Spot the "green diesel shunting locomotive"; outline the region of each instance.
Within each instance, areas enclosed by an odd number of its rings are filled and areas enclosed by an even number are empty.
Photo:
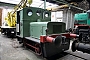
[[[69,49],[70,40],[69,37],[65,37],[67,36],[71,36],[68,34],[63,32],[65,32],[65,25],[66,27],[65,23],[61,22],[51,22],[51,12],[47,10],[39,8],[31,7],[28,8],[27,6],[26,8],[24,8],[21,10],[17,11],[17,38],[20,43],[24,43],[22,44],[27,47],[27,46],[33,51],[37,54],[41,55],[46,58],[49,57],[53,56],[54,55]],[[61,34],[62,33],[64,34]]]

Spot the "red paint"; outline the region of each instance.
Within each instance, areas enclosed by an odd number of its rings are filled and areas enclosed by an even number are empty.
[[[77,37],[77,34],[70,34],[70,37],[75,38]]]
[[[67,37],[65,38],[70,38],[70,33],[62,33],[61,35]]]
[[[74,26],[87,26],[89,25],[83,24],[74,24]]]
[[[47,36],[46,39],[46,41],[52,43],[54,39],[55,38],[51,37]]]
[[[49,42],[52,43],[54,38],[57,36],[61,35],[59,34],[52,34],[54,35],[45,36],[41,35],[43,36],[40,36],[40,42],[45,43],[45,42]]]
[[[37,50],[38,50],[40,49],[36,47],[31,45],[31,44],[26,43],[26,45],[27,45]]]
[[[40,36],[40,42],[44,43],[46,39],[46,36]]]
[[[67,38],[76,38],[77,36],[77,34],[65,33],[63,33],[62,36],[65,36]]]

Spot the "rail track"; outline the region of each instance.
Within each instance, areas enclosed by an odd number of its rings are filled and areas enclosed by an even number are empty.
[[[83,57],[84,55],[83,56],[80,56],[80,54],[82,54],[81,52],[79,55],[78,54],[71,53],[70,51],[66,51],[54,56],[47,58],[46,60],[90,60],[89,58]],[[88,53],[87,56],[90,56]],[[86,55],[86,54],[85,54]]]

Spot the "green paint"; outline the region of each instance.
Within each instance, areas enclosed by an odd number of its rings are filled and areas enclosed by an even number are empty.
[[[35,7],[27,7],[22,9],[22,10],[20,10],[20,35],[21,37],[27,37],[30,36],[30,24],[31,22],[48,22],[48,21],[51,21],[51,12],[44,9],[41,9],[41,8],[35,8]],[[40,15],[36,13],[39,12],[40,13]],[[17,15],[17,16],[19,16]],[[48,14],[48,15],[47,14]],[[48,17],[47,17],[48,16]]]
[[[79,14],[75,14],[74,19],[75,20],[80,22],[77,23],[81,24],[85,24],[90,25],[90,21],[89,14],[87,13],[77,13]]]
[[[31,22],[30,25],[30,36],[35,37],[33,38],[38,38],[39,40],[40,36],[41,35],[46,35],[46,31],[45,31],[47,28],[47,23],[49,22]]]
[[[58,34],[66,32],[65,31],[65,23],[61,22],[31,22],[30,25],[30,36],[36,38],[38,38],[39,39],[41,35],[46,35],[46,34],[47,33],[47,35],[53,34]],[[46,33],[46,30],[47,28],[48,30]]]
[[[29,8],[27,7],[25,8],[24,8],[21,10],[17,12],[17,20],[20,19],[20,36],[23,37],[33,37],[39,39],[41,35],[45,35],[56,34],[64,33],[65,31],[65,25],[66,27],[65,23],[61,22],[51,22],[51,12],[44,9],[32,7]],[[38,12],[41,14],[37,14],[37,10]],[[18,17],[20,13],[20,18],[18,18]],[[46,29],[48,29],[47,33],[46,30]]]

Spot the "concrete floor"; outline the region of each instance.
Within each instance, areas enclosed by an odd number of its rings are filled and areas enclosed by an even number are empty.
[[[4,36],[3,37],[0,33],[0,60],[47,60],[43,58],[42,57],[37,55],[31,51],[26,49],[22,47],[17,43],[15,41],[16,39],[13,40]],[[58,58],[54,59],[51,60],[85,60],[71,55],[67,55],[65,56],[60,58],[60,55]],[[79,56],[83,57],[88,60],[90,60],[90,55],[88,54],[83,54],[82,52],[78,52],[72,53],[69,49],[68,52]],[[19,46],[18,47],[18,48],[15,47]],[[15,45],[13,44],[16,43]]]

